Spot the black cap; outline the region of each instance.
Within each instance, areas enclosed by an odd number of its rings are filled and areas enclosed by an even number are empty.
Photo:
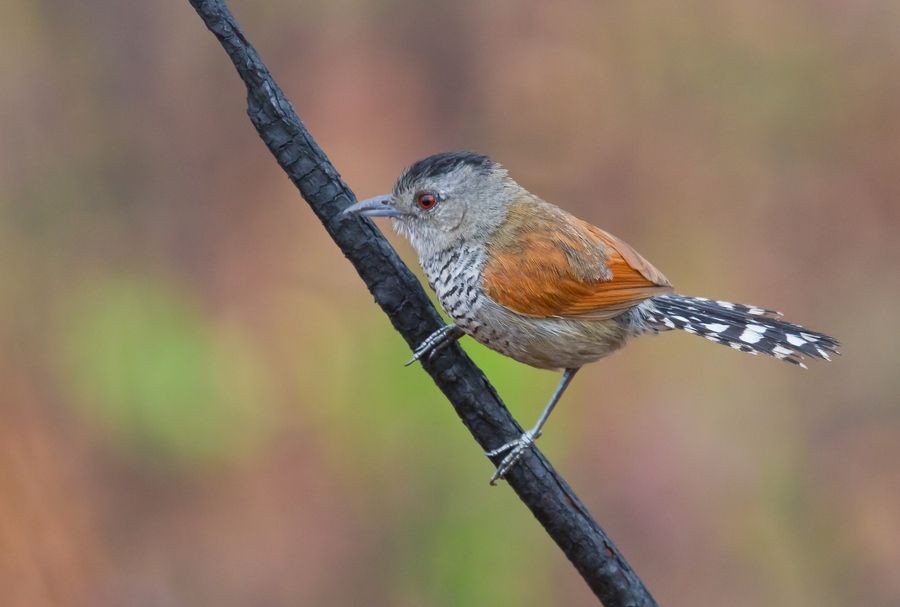
[[[400,176],[395,187],[395,192],[410,188],[414,183],[446,174],[465,166],[470,167],[481,172],[488,173],[494,164],[490,158],[482,154],[468,151],[458,151],[456,152],[445,152],[436,154],[417,161],[407,168]]]

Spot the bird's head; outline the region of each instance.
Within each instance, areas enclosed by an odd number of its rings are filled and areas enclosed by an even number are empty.
[[[486,156],[471,152],[449,152],[432,155],[416,162],[403,171],[397,180],[391,193],[360,201],[344,211],[370,217],[392,217],[395,230],[407,237],[421,258],[426,258],[439,251],[461,245],[473,245],[484,244],[503,222],[509,206],[522,192],[521,187],[508,177],[506,170]]]

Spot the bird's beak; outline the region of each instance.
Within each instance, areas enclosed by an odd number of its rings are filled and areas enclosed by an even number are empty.
[[[360,201],[346,208],[343,212],[344,215],[351,214],[356,214],[368,217],[390,217],[397,218],[404,214],[393,206],[393,196],[388,194],[375,197]]]

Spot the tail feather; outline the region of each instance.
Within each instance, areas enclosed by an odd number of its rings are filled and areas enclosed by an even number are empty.
[[[667,294],[651,299],[652,306],[646,307],[645,316],[655,330],[679,329],[754,355],[762,353],[804,367],[804,356],[826,360],[830,360],[830,354],[838,354],[839,341],[829,336],[780,319],[780,313],[758,307],[697,297],[690,297],[674,294]]]

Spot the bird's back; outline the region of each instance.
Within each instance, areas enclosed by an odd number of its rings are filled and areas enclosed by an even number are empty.
[[[645,299],[672,290],[665,277],[632,249],[614,237],[529,194],[518,204],[511,205],[507,219],[485,243],[460,244],[422,260],[423,269],[442,306],[458,326],[478,341],[523,363],[542,368],[576,367],[596,360],[621,347],[637,325],[628,313]]]

